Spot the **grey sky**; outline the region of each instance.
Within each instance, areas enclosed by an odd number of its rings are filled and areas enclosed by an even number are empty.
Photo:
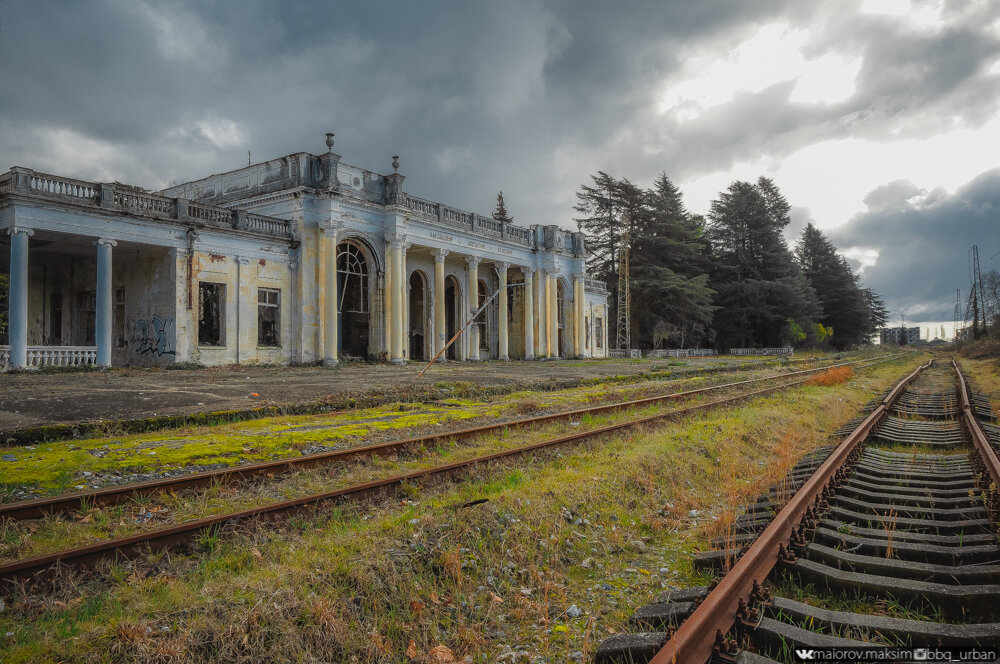
[[[337,150],[349,163],[386,173],[392,154],[400,154],[407,192],[488,214],[500,188],[517,223],[572,223],[574,194],[591,173],[601,169],[646,185],[662,170],[680,186],[691,209],[705,213],[712,198],[734,179],[771,175],[795,207],[796,228],[812,218],[865,270],[866,283],[885,295],[893,312],[905,307],[929,321],[950,318],[953,288],[967,288],[965,256],[971,243],[980,243],[986,269],[1000,246],[995,148],[1000,142],[1000,3],[981,1],[842,0],[822,3],[764,1],[534,2],[339,3],[331,2],[151,2],[115,0],[75,3],[5,0],[0,5],[3,58],[0,73],[0,169],[15,164],[91,180],[118,180],[152,188],[245,165],[248,148],[256,161],[299,151],[322,152],[324,131],[337,132]]]

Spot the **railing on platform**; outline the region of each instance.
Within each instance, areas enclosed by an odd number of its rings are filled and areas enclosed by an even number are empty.
[[[88,182],[42,173],[20,167],[15,167],[0,175],[0,195],[23,195],[64,201],[94,206],[111,214],[123,212],[157,219],[198,220],[214,225],[291,239],[291,229],[288,221],[259,214],[247,214],[227,208],[191,202],[184,199],[167,197],[118,183],[111,184]]]
[[[502,239],[527,246],[531,246],[531,233],[530,229],[509,224],[490,218],[467,212],[438,203],[403,193],[403,204],[407,209],[426,216],[439,223],[476,234]]]
[[[729,354],[740,356],[758,355],[773,356],[792,356],[794,353],[792,347],[782,347],[780,348],[731,348]]]
[[[713,349],[691,348],[689,349],[655,349],[644,352],[646,357],[694,357],[713,356],[717,355],[717,351]]]
[[[57,366],[81,366],[96,365],[97,359],[97,346],[27,346],[26,367]],[[0,346],[0,367],[9,368],[10,360],[10,345]]]

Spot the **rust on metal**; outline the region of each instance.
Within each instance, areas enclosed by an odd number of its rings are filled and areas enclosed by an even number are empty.
[[[411,472],[339,489],[227,514],[199,519],[191,522],[136,535],[113,539],[74,549],[47,554],[0,565],[0,580],[10,582],[44,573],[57,564],[89,564],[99,560],[114,557],[126,558],[150,550],[161,550],[177,544],[191,541],[203,533],[235,523],[256,519],[270,520],[284,514],[314,507],[321,503],[336,500],[359,500],[388,490],[405,482],[458,473],[474,466],[526,454],[543,449],[582,441],[667,419],[738,402],[804,384],[809,379],[802,379],[726,398],[560,437],[471,459]],[[702,392],[713,388],[703,388],[688,393]],[[593,412],[592,408],[577,412]],[[760,381],[756,379],[742,383]]]
[[[906,385],[932,363],[928,363],[918,368],[902,380],[836,449],[795,494],[731,569],[653,658],[649,664],[704,664],[718,651],[719,636],[727,634],[734,623],[741,602],[750,597],[755,585],[765,580],[778,561],[793,558],[788,549],[790,538],[808,512],[821,498],[822,492],[857,447],[888,412],[888,408],[899,396]]]
[[[689,397],[717,390],[812,373],[832,368],[863,363],[873,364],[895,356],[888,355],[874,360],[862,360],[758,378],[652,397],[502,422],[331,452],[323,452],[286,459],[262,462],[92,490],[70,493],[61,495],[0,504],[0,519],[24,520],[43,517],[51,513],[79,509],[82,503],[103,507],[119,504],[138,496],[144,496],[164,491],[175,491],[206,486],[216,483],[228,484],[261,476],[349,460],[360,457],[392,455],[411,447],[427,446],[446,440],[463,439],[506,428],[520,428],[557,420],[604,413],[649,405],[660,402]]]

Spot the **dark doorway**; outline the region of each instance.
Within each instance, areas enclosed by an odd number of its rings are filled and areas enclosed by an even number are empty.
[[[338,321],[339,332],[338,339],[340,355],[350,357],[367,357],[369,353],[370,305],[370,274],[369,263],[360,247],[352,242],[346,242],[338,245],[337,270],[338,295],[337,299],[339,312]]]
[[[488,333],[489,328],[487,312],[492,309],[492,303],[485,307],[476,319],[476,324],[478,328],[480,358],[490,358],[490,341]],[[478,306],[482,308],[490,294],[486,281],[478,280]]]
[[[59,292],[53,292],[50,297],[50,315],[49,317],[50,325],[48,345],[58,346],[62,344],[62,294]]]
[[[446,324],[445,343],[451,340],[457,332],[457,328],[456,324],[458,307],[457,284],[453,275],[446,278],[445,297],[445,312]],[[457,349],[459,341],[457,341],[448,347],[446,357],[453,360],[458,359]]]
[[[199,345],[206,346],[224,347],[226,343],[225,334],[225,284],[206,282],[199,282],[199,316],[198,339]]]
[[[77,296],[77,309],[76,324],[74,332],[74,345],[92,346],[96,344],[95,338],[96,306],[96,291],[78,291]]]
[[[410,295],[409,304],[409,328],[410,360],[426,360],[425,349],[425,332],[426,318],[424,278],[419,271],[415,271],[410,277],[409,286]]]

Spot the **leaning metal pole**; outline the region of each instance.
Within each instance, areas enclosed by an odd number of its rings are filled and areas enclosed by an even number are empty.
[[[499,288],[483,302],[479,309],[474,312],[469,319],[426,365],[416,377],[421,378],[430,366],[432,366],[441,355],[445,353],[448,349],[488,305],[498,296],[500,292],[506,288],[521,286],[525,286],[523,281],[518,283],[509,283]]]

